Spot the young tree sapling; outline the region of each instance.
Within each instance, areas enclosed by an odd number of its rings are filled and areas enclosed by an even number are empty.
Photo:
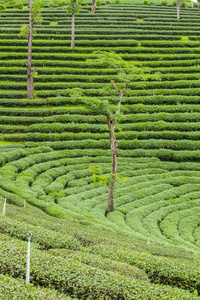
[[[66,10],[67,14],[71,14],[72,15],[71,32],[71,48],[74,48],[75,46],[75,14],[78,14],[80,12],[81,6],[81,2],[78,0],[69,0],[68,5],[67,3]]]
[[[94,176],[95,180],[99,180],[100,183],[106,183],[107,185],[109,179],[109,188],[107,213],[114,211],[114,194],[117,170],[117,160],[118,142],[116,138],[115,133],[116,127],[120,113],[122,103],[130,85],[132,83],[137,86],[138,84],[141,85],[141,81],[145,81],[150,78],[154,80],[160,80],[159,74],[151,74],[149,68],[142,68],[138,67],[132,62],[123,60],[122,57],[114,52],[97,51],[93,53],[93,57],[87,61],[90,64],[100,66],[104,68],[110,68],[115,70],[115,75],[113,75],[113,79],[107,86],[102,88],[102,93],[103,97],[97,97],[93,98],[89,97],[84,97],[84,91],[81,89],[76,89],[72,90],[73,97],[77,97],[83,101],[86,106],[90,108],[91,112],[93,112],[100,115],[107,126],[109,134],[110,145],[112,160],[111,174],[108,180],[100,175]]]

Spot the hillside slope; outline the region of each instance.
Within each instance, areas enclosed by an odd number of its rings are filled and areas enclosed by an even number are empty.
[[[7,9],[1,12],[0,27],[0,201],[2,209],[5,195],[7,199],[6,216],[0,218],[1,247],[0,286],[9,286],[1,292],[0,299],[13,299],[13,286],[20,285],[20,291],[17,299],[30,299],[31,294],[38,299],[67,299],[76,297],[83,299],[199,299],[200,198],[199,127],[200,110],[199,79],[200,12],[195,9],[181,9],[181,21],[176,20],[176,9],[172,7],[129,5],[112,5],[98,7],[95,14],[90,14],[90,7],[84,6],[76,19],[76,47],[72,50],[70,46],[70,18],[62,7],[44,8],[42,25],[34,27],[36,31],[33,43],[33,66],[37,68],[38,76],[34,78],[35,100],[26,99],[26,73],[27,41],[18,37],[22,25],[28,23],[28,10]],[[78,100],[71,97],[68,89],[76,87],[83,88],[86,97],[104,96],[101,89],[116,77],[113,69],[105,69],[103,65],[88,65],[87,59],[94,56],[94,50],[116,51],[126,60],[134,61],[136,65],[149,67],[152,73],[160,73],[161,81],[136,82],[131,85],[122,107],[123,111],[116,134],[119,146],[118,171],[121,176],[128,178],[116,187],[114,212],[106,215],[107,199],[107,187],[93,187],[88,165],[102,165],[105,174],[109,173],[111,160],[106,126],[98,115],[94,114]],[[19,278],[25,278],[26,239],[28,230],[32,232],[32,246],[31,281],[35,286],[40,285],[44,289],[25,286]]]

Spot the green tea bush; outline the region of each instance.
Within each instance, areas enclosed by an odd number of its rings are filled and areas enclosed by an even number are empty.
[[[5,217],[1,217],[0,220],[0,232],[5,234],[9,234],[11,236],[17,237],[18,239],[27,240],[27,235],[29,230],[33,235],[31,238],[32,241],[38,244],[39,244],[40,248],[44,249],[57,248],[63,248],[76,250],[80,249],[80,245],[78,241],[72,237],[68,235],[66,235],[56,232],[51,231],[38,226],[34,226],[27,223],[18,221],[10,220],[11,219]]]
[[[67,131],[78,132],[93,132],[97,133],[105,132],[106,128],[107,125],[102,125],[104,124],[98,125],[94,124],[82,123],[66,123],[68,124],[56,123],[48,124],[42,123],[44,124],[34,124],[29,126],[29,132],[40,132],[47,133],[52,132],[52,133],[56,132],[59,133],[69,130]]]
[[[38,116],[36,117],[43,116],[47,116],[51,115],[51,110],[49,109],[41,109],[43,108],[37,109],[32,109],[14,108],[0,108],[0,114],[8,116],[25,116],[29,117]],[[38,119],[37,120],[39,123]]]
[[[2,91],[4,90],[0,91],[0,98],[2,99],[6,98],[7,100],[7,98],[11,99],[18,98],[16,99],[22,98],[20,99],[25,98],[27,97],[27,96],[25,92],[17,91],[12,91],[14,92],[8,91]]]
[[[94,298],[115,298],[119,297],[123,299],[128,298],[133,300],[136,296],[139,299],[147,299],[147,297],[162,298],[168,296],[169,299],[173,297],[196,299],[199,297],[193,296],[188,292],[180,289],[156,285],[143,281],[129,278],[115,273],[111,271],[107,271],[99,270],[93,267],[85,265],[73,259],[74,258],[66,260],[38,250],[32,243],[31,258],[32,260],[30,276],[30,280],[32,283],[55,288],[59,291],[69,295],[81,297],[85,299],[92,296]],[[23,242],[18,242],[5,236],[2,236],[1,241],[0,271],[4,274],[6,273],[15,277],[21,278],[24,277],[25,271],[25,266],[23,261],[24,253],[26,253],[26,249],[27,243]],[[190,264],[190,273],[192,269],[192,264]],[[196,286],[194,282],[192,286]],[[115,251],[115,256],[118,254]]]
[[[24,7],[22,3],[18,3],[16,7],[18,9],[23,9]]]
[[[24,280],[20,279],[15,279],[11,277],[2,275],[0,275],[0,298],[3,299],[30,299],[32,298],[36,300],[43,300],[44,298],[47,300],[53,300],[57,299],[70,300],[71,298],[63,294],[60,294],[55,291],[51,289],[47,289],[43,288],[35,287],[31,284],[27,285]]]
[[[36,123],[41,123],[43,122],[43,118],[39,117],[32,117],[26,116],[28,117],[18,116],[13,116],[15,117],[11,116],[0,116],[0,120],[1,124],[22,124],[26,125]]]
[[[25,135],[4,135],[4,140],[11,140],[34,141],[52,141],[79,140],[87,139],[91,138],[95,140],[106,139],[108,138],[108,133],[104,133],[100,134],[96,133],[91,134],[90,132],[76,133],[76,135],[75,136],[73,132],[64,132],[59,134],[55,133],[31,133],[31,132]],[[175,136],[177,136],[177,133],[175,133]],[[131,135],[130,133],[130,137],[132,137]],[[196,137],[198,138],[198,134]],[[170,137],[170,132],[169,135]]]
[[[129,276],[132,278],[141,279],[139,280],[149,281],[147,276],[145,272],[133,266],[131,266],[127,264],[113,261],[109,259],[103,259],[100,255],[96,255],[90,254],[86,252],[74,251],[68,251],[60,249],[53,249],[49,251],[48,252],[48,253],[55,256],[59,256],[65,259],[72,258],[82,263],[102,270],[106,270],[116,272],[122,275]]]
[[[54,6],[54,2],[53,1],[49,1],[48,5],[47,3],[48,7],[53,7]]]
[[[177,245],[177,241],[176,236],[171,240],[170,239],[170,243],[169,243],[169,239],[166,237],[170,235],[168,234],[163,234],[161,229],[159,226],[163,218],[167,217],[169,213],[170,214],[174,212],[172,211],[188,209],[189,207],[190,206],[185,203],[181,203],[173,206],[164,207],[159,210],[160,211],[155,211],[145,219],[143,224],[144,224],[145,227],[149,232],[152,236],[154,234],[156,238],[157,239],[161,241],[161,240],[165,243],[170,244],[174,244],[173,243]],[[190,249],[195,249],[195,246],[193,246],[190,244],[186,242],[182,242],[182,247],[185,247],[183,248],[188,249],[188,244]],[[149,225],[151,222],[151,228]],[[180,242],[180,240],[178,239],[179,240],[178,242]],[[169,231],[171,229],[170,227]]]
[[[184,262],[179,259],[166,258],[156,257],[146,253],[136,252],[126,248],[117,249],[117,247],[104,245],[100,246],[93,246],[90,252],[93,253],[93,252],[97,253],[106,258],[111,258],[116,260],[134,265],[146,271],[147,274],[151,281],[164,284],[169,284],[173,286],[177,286],[185,289],[189,289],[192,291],[198,289],[198,272],[195,263],[189,262],[188,263]]]
[[[160,224],[160,228],[164,236],[171,239],[172,242],[180,243],[192,249],[193,248],[197,250],[199,249],[194,244],[196,239],[192,238],[192,234],[189,237],[189,242],[188,239],[184,239],[180,236],[178,228],[178,224],[180,223],[181,219],[186,219],[184,218],[191,214],[194,215],[194,214],[199,212],[199,208],[197,207],[193,208],[192,209],[190,205],[188,205],[188,209],[181,211],[173,211],[170,215],[166,216],[165,220]],[[188,229],[184,228],[186,232]],[[193,232],[191,230],[190,233],[192,233]]]
[[[47,101],[42,99],[35,99],[37,100],[31,99],[32,100],[24,99],[2,99],[4,98],[0,99],[0,105],[3,105],[5,107],[10,107],[23,106],[21,107],[28,106],[26,107],[33,106],[40,106],[47,105]]]
[[[170,185],[170,181],[171,183],[175,181],[174,177],[173,179],[168,181],[169,183],[161,184],[159,186],[159,193],[157,196],[155,187],[144,189],[142,193],[138,193],[138,196],[135,192],[136,195],[132,192],[131,198],[136,201],[132,202],[128,202],[128,197],[127,195],[123,196],[118,199],[116,199],[116,203],[119,211],[125,214],[129,211],[133,209],[141,207],[144,205],[148,205],[153,203],[154,202],[162,201],[172,199],[174,199],[187,193],[197,191],[198,187],[198,184],[186,184],[182,186],[174,188],[175,187],[171,186]],[[144,193],[148,191],[148,190],[149,189],[153,192],[148,196]],[[171,210],[175,209],[176,208],[170,207]],[[153,216],[150,217],[153,218]],[[161,174],[160,177],[162,176]]]
[[[24,133],[28,131],[28,128],[26,126],[8,125],[9,126],[4,125],[0,125],[0,133],[6,134],[7,133],[21,132],[21,133],[25,132]]]
[[[58,3],[58,7],[63,7],[64,3],[61,1],[59,2]]]
[[[182,0],[181,7],[185,8],[186,7],[186,3],[187,2],[183,1]]]
[[[6,9],[6,6],[4,4],[0,4],[0,11]]]
[[[167,1],[162,1],[161,4],[161,6],[167,6],[168,5]]]
[[[189,215],[189,214],[180,220],[179,227],[179,234],[181,238],[185,241],[188,241],[192,243],[196,243],[197,245],[199,244],[195,242],[198,240],[196,234],[195,236],[195,231],[198,230],[199,211],[199,207],[195,208],[193,215]],[[195,201],[196,203],[196,200],[194,201],[190,201],[191,204],[192,206]]]

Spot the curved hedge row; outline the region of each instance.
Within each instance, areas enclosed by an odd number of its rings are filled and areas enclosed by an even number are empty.
[[[94,298],[107,297],[114,298],[121,297],[122,299],[131,298],[145,299],[148,297],[168,299],[178,296],[183,299],[199,299],[188,292],[187,292],[180,289],[156,285],[134,279],[130,279],[121,275],[116,276],[116,274],[111,271],[102,271],[92,267],[83,264],[72,259],[65,260],[60,257],[55,257],[46,253],[33,248],[32,251],[32,263],[30,279],[36,284],[39,284],[43,286],[50,286],[62,292],[75,295],[84,299],[91,296]],[[1,257],[5,257],[1,261],[0,268],[2,273],[6,273],[16,277],[23,277],[24,273],[23,254],[26,250],[26,243],[19,243],[14,240],[4,236],[1,240]],[[15,248],[10,246],[15,244]],[[6,258],[3,254],[7,253]]]

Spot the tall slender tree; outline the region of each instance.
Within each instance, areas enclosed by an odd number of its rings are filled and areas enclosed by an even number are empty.
[[[71,48],[74,48],[75,46],[75,14],[78,14],[80,12],[81,6],[81,1],[77,0],[69,0],[67,7],[66,5],[66,10],[67,14],[71,14],[72,15],[71,30]]]
[[[112,160],[111,173],[109,183],[108,205],[107,210],[108,213],[114,211],[114,194],[117,171],[117,162],[118,142],[115,135],[115,131],[122,104],[123,98],[127,92],[130,85],[132,82],[136,85],[141,85],[141,81],[145,81],[149,78],[156,80],[160,80],[159,74],[151,74],[147,68],[138,68],[131,62],[123,60],[120,55],[113,52],[98,51],[98,52],[93,53],[97,55],[97,58],[91,59],[87,62],[94,64],[96,63],[101,66],[105,68],[110,68],[114,69],[116,74],[113,76],[114,78],[106,88],[102,88],[102,95],[105,97],[97,97],[92,99],[82,96],[82,100],[86,105],[90,107],[90,110],[97,114],[101,115],[108,128]],[[80,97],[83,92],[80,88],[80,91],[76,90],[76,97]],[[105,183],[101,176],[95,178],[100,178],[101,183]]]
[[[26,60],[27,76],[27,95],[28,99],[32,99],[34,98],[33,91],[34,93],[33,80],[34,76],[36,72],[36,68],[32,69],[32,46],[33,34],[34,32],[33,27],[34,23],[40,24],[42,22],[41,13],[43,4],[40,2],[33,3],[33,0],[29,0],[29,26],[23,25],[20,33],[19,36],[22,36],[28,39],[28,59]]]

